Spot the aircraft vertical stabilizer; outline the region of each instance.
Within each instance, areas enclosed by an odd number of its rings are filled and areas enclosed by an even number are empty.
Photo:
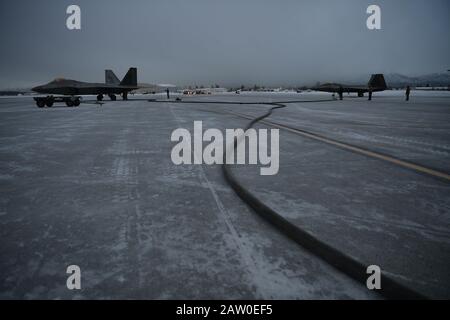
[[[121,82],[120,85],[127,86],[137,86],[137,69],[135,68],[130,68],[125,76]]]
[[[120,84],[120,81],[117,77],[112,70],[105,70],[105,83],[108,84],[113,84],[117,85]]]
[[[368,87],[371,88],[386,89],[387,87],[387,85],[385,81],[384,76],[383,74],[373,74],[370,79],[368,83]]]

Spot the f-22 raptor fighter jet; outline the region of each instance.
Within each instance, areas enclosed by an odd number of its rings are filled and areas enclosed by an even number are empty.
[[[368,93],[383,91],[387,89],[387,86],[383,74],[373,74],[370,79],[367,85],[348,85],[336,83],[327,83],[311,88],[312,90],[325,92],[338,93],[342,97],[342,92],[354,92],[358,94],[358,97],[363,97],[365,92],[370,92]]]
[[[51,107],[54,102],[65,102],[67,106],[78,106],[80,103],[80,97],[77,95],[97,95],[97,101],[103,100],[103,95],[108,95],[112,101],[116,101],[116,94],[122,95],[123,99],[127,100],[128,92],[138,89],[137,80],[137,68],[130,68],[121,82],[111,70],[105,70],[105,83],[91,83],[65,79],[56,79],[47,84],[32,88],[33,91],[50,95],[46,97],[38,97],[34,98],[38,107],[42,107],[46,106]],[[54,97],[53,95],[65,95],[62,97]]]

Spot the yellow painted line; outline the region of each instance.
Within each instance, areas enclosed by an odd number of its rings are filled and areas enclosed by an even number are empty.
[[[374,158],[385,161],[410,169],[423,173],[450,181],[450,175],[446,173],[439,171],[406,161],[402,160],[386,155],[381,154],[354,146],[334,140],[315,134],[306,132],[302,130],[296,129],[274,122],[266,120],[261,120],[260,122],[282,129],[319,141],[361,154]],[[254,119],[249,116],[231,112],[232,114],[249,119]]]

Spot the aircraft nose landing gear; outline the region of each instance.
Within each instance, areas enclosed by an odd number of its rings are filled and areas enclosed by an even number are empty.
[[[114,94],[110,94],[109,97],[111,100],[112,101],[116,101],[116,95]]]

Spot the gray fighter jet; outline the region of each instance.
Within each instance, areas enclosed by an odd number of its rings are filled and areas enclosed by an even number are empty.
[[[32,88],[33,91],[50,95],[46,97],[40,97],[34,98],[38,107],[43,107],[46,105],[50,107],[56,102],[60,101],[65,102],[69,106],[78,106],[80,103],[80,98],[76,95],[97,95],[97,100],[99,101],[103,100],[103,95],[108,95],[112,101],[116,100],[116,94],[122,95],[123,99],[127,100],[128,92],[138,89],[137,80],[137,68],[130,68],[121,82],[111,70],[105,70],[105,83],[91,83],[65,79],[56,79],[47,84]],[[52,95],[63,95],[67,97],[55,97]]]
[[[387,90],[387,86],[383,74],[373,74],[370,79],[367,85],[348,85],[336,83],[327,83],[311,88],[312,90],[319,91],[335,93],[342,95],[343,92],[353,93],[357,93],[359,97],[363,97],[365,92],[370,92],[368,93],[382,91]]]

